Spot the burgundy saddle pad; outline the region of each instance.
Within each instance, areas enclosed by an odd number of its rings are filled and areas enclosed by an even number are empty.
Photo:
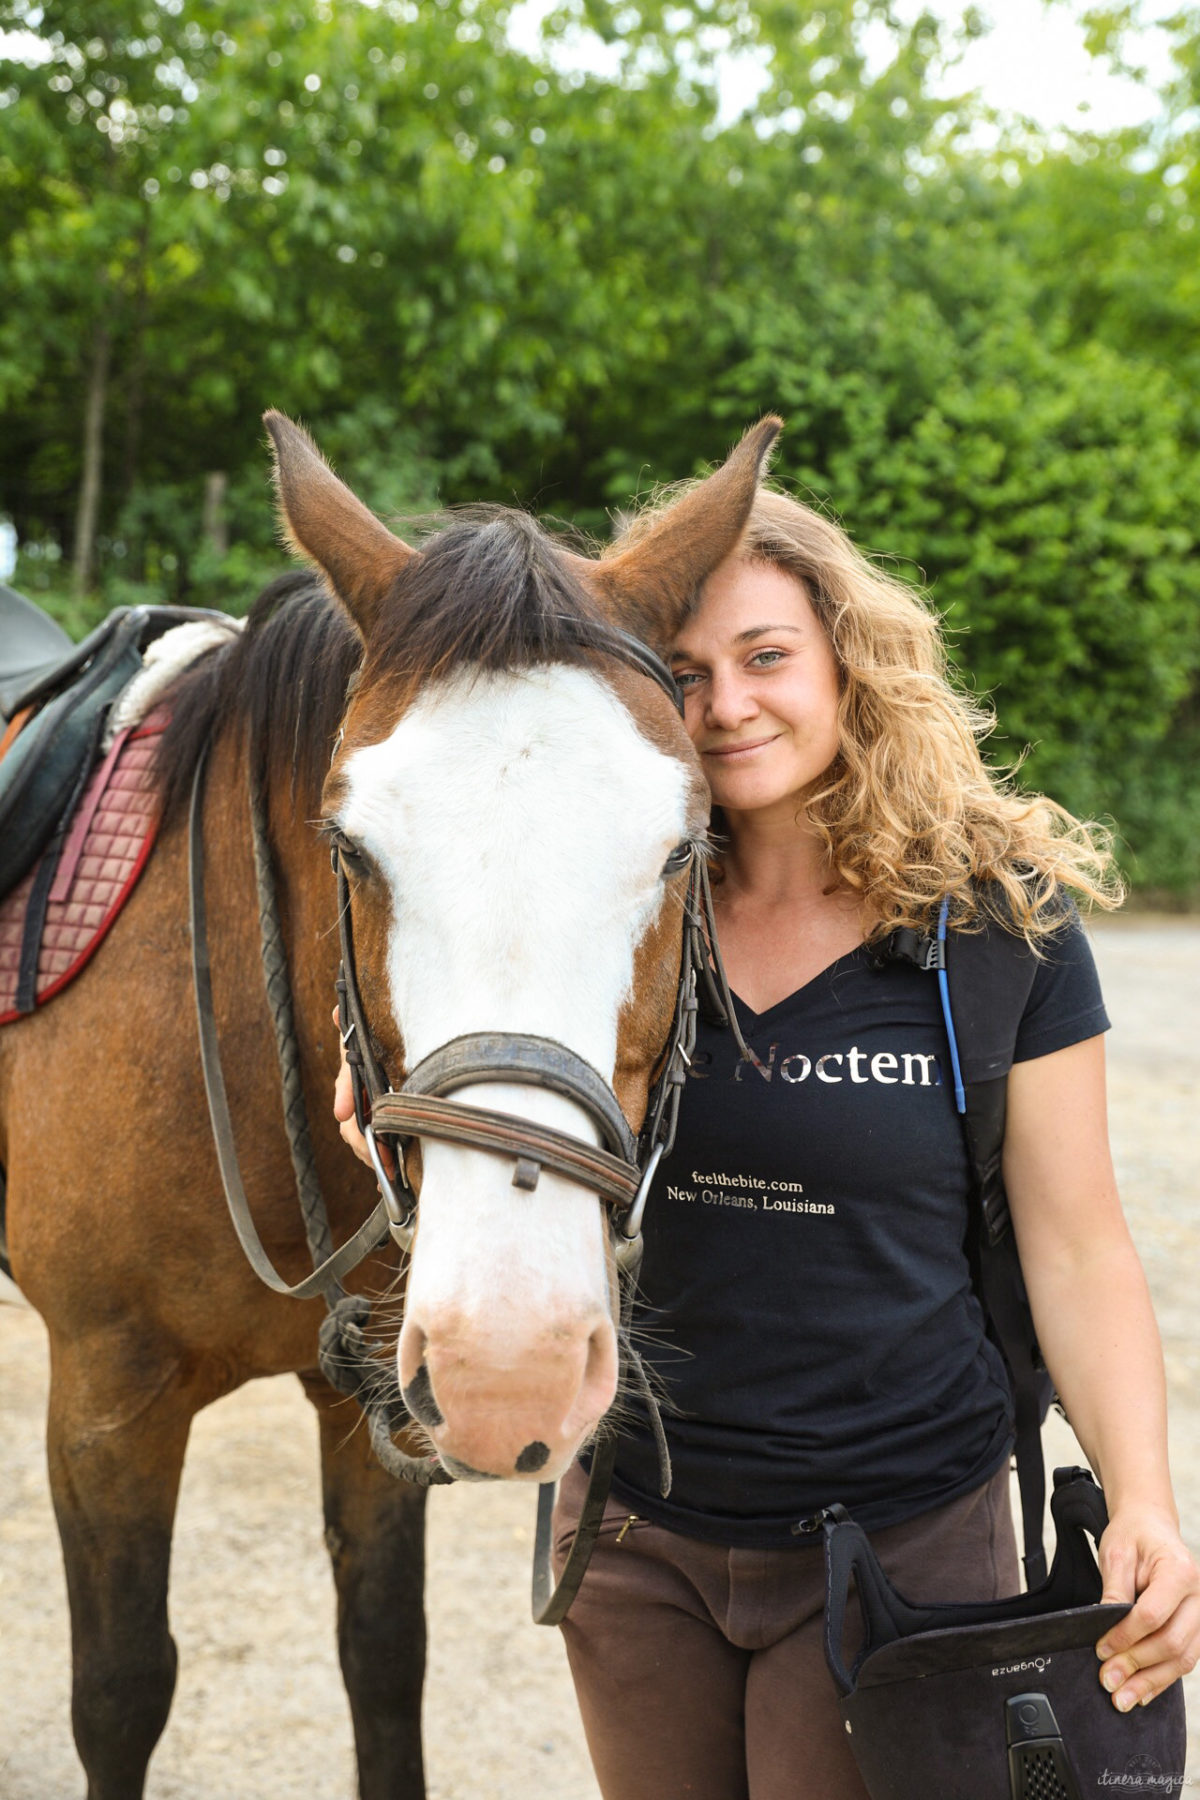
[[[95,952],[135,886],[151,850],[157,829],[158,799],[151,774],[157,738],[167,724],[167,710],[159,709],[131,730],[122,731],[93,772],[71,824],[54,877],[38,953],[34,1003],[39,1006],[63,990]],[[28,901],[40,868],[40,861],[0,904],[0,1026],[22,1016],[15,1007]]]

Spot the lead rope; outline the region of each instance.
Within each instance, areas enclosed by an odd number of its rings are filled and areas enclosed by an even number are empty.
[[[669,1448],[658,1400],[654,1393],[642,1358],[632,1343],[630,1329],[623,1326],[620,1337],[622,1351],[633,1373],[650,1419],[659,1465],[659,1494],[665,1500],[670,1495],[673,1477]]]

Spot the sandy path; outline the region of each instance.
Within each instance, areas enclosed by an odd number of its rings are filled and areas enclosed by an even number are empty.
[[[332,1642],[332,1588],[321,1540],[315,1430],[294,1380],[255,1383],[206,1412],[196,1423],[180,1508],[172,1591],[172,1619],[181,1654],[181,1675],[170,1724],[150,1770],[150,1800],[349,1800],[355,1791],[349,1725]],[[551,1800],[597,1800],[556,1635],[528,1624],[528,1568],[534,1507],[531,1490],[471,1487],[435,1491],[431,1500],[429,1615],[432,1627],[426,1729],[431,1800],[524,1800],[533,1783]],[[1097,931],[1097,951],[1116,1030],[1111,1041],[1113,1135],[1129,1216],[1152,1284],[1164,1336],[1173,1412],[1172,1452],[1186,1535],[1200,1547],[1200,1189],[1195,1146],[1200,1087],[1200,928],[1192,923],[1120,923]],[[0,1428],[4,1473],[0,1489],[0,1800],[77,1800],[84,1788],[70,1737],[66,1605],[58,1547],[46,1488],[41,1437],[46,1375],[43,1328],[27,1309],[0,1307]],[[1064,1426],[1048,1448],[1052,1461],[1074,1460]],[[1191,1710],[1200,1725],[1200,1673],[1191,1682]],[[1200,1786],[1200,1737],[1188,1767]]]

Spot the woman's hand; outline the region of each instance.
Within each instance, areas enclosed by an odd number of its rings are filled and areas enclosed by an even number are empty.
[[[1167,1511],[1151,1506],[1127,1506],[1116,1511],[1100,1541],[1098,1556],[1104,1583],[1103,1602],[1136,1602],[1126,1618],[1106,1632],[1096,1647],[1102,1662],[1100,1678],[1120,1712],[1149,1701],[1197,1665],[1200,1654],[1200,1571],[1180,1537],[1174,1518]]]
[[[373,1166],[366,1141],[357,1124],[355,1112],[352,1075],[346,1056],[344,1044],[341,1040],[339,1015],[335,1007],[333,1016],[334,1024],[339,1033],[340,1064],[335,1083],[333,1111],[344,1141],[361,1161],[369,1167]],[[395,1175],[395,1159],[387,1144],[377,1143],[383,1166],[389,1175]]]

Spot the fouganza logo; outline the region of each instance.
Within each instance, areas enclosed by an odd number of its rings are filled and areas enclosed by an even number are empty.
[[[991,1673],[993,1677],[1030,1672],[1034,1671],[1041,1673],[1049,1666],[1052,1660],[1050,1656],[1039,1656],[1028,1660],[992,1668]]]

